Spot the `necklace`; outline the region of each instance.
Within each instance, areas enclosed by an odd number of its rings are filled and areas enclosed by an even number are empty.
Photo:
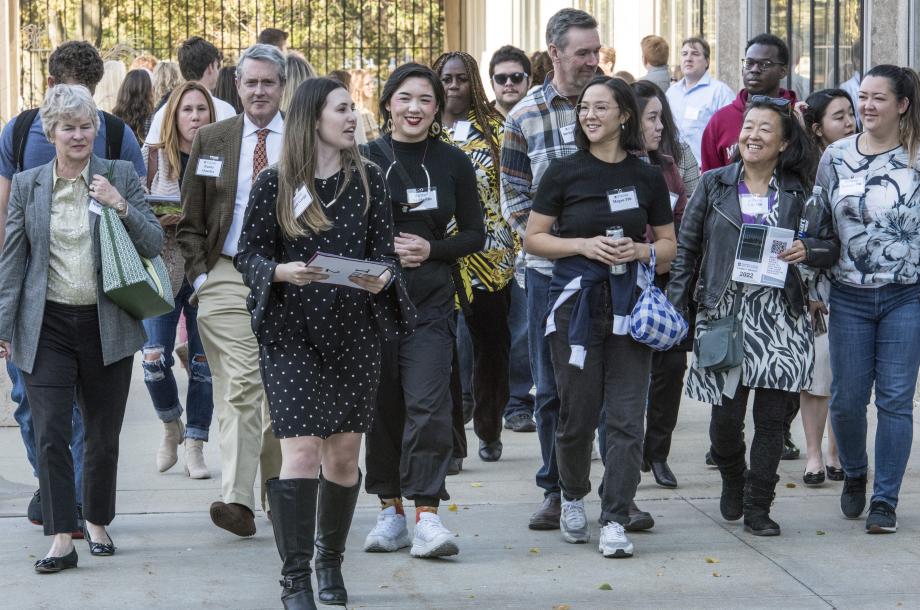
[[[317,191],[317,197],[324,208],[327,209],[333,205],[338,199],[340,195],[339,191],[339,179],[342,172],[341,169],[336,175],[335,188],[334,193],[336,193],[335,197],[330,201],[328,203],[323,201],[319,193]],[[331,178],[321,179],[321,187],[326,188],[327,183]]]

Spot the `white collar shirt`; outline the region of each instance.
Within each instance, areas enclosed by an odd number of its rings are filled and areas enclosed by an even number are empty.
[[[144,144],[151,145],[161,143],[162,127],[167,104],[163,104],[154,114]],[[221,99],[214,96],[209,92],[213,103],[216,116],[214,122],[220,121],[236,116],[236,110],[232,105]]]
[[[253,181],[252,171],[255,149],[258,139],[257,133],[259,129],[244,113],[243,127],[238,170],[236,195],[234,207],[232,223],[222,249],[222,253],[232,257],[237,253],[238,243],[242,229],[245,214]],[[283,134],[283,118],[279,111],[266,127],[269,131],[266,139],[267,167],[278,162],[281,153]]]
[[[712,78],[707,70],[697,83],[688,87],[686,77],[675,83],[667,90],[666,94],[674,120],[680,132],[681,139],[689,145],[698,162],[701,160],[701,142],[704,129],[715,112],[733,101],[736,95],[724,82]]]

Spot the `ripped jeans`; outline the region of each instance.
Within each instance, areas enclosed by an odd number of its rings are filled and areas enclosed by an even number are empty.
[[[171,312],[158,317],[142,321],[148,337],[143,349],[143,361],[144,379],[158,417],[164,422],[174,421],[181,416],[183,409],[179,399],[177,383],[173,373],[175,339],[180,314],[184,312],[188,336],[189,380],[186,399],[186,438],[207,441],[213,410],[211,373],[198,332],[197,323],[197,308],[190,305],[189,300],[193,294],[193,289],[185,279],[175,299],[175,309]],[[160,353],[158,360],[148,360],[148,355]]]

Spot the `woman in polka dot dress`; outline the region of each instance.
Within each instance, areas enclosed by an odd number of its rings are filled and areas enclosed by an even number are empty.
[[[282,559],[282,600],[286,608],[315,608],[310,578],[315,536],[317,585],[320,602],[345,606],[347,598],[340,567],[361,483],[358,458],[362,435],[371,427],[380,369],[380,339],[408,333],[414,321],[414,310],[406,297],[394,245],[392,211],[381,169],[360,157],[353,138],[357,117],[350,94],[337,80],[309,78],[296,89],[287,117],[280,164],[262,171],[253,186],[235,265],[251,290],[247,303],[260,349],[260,366],[275,435],[281,440],[282,464],[280,478],[267,481],[277,547]],[[353,277],[354,288],[322,283],[328,276],[305,263],[317,252],[384,262],[391,268],[380,277]]]

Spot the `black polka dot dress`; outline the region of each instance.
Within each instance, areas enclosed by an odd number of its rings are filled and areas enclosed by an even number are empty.
[[[333,225],[333,229],[293,239],[284,236],[277,222],[276,209],[278,178],[274,167],[262,172],[253,187],[235,262],[251,292],[247,302],[260,348],[260,367],[275,435],[279,438],[314,436],[324,438],[340,432],[368,432],[373,422],[375,397],[380,374],[380,339],[409,331],[415,314],[405,294],[393,245],[392,211],[380,170],[373,164],[366,165],[371,193],[371,205],[367,209],[364,190],[356,170],[346,190],[324,211]],[[278,263],[309,260],[316,251],[350,257],[388,262],[398,278],[377,296],[360,289],[313,282],[304,286],[271,282]],[[334,199],[338,183],[346,178],[343,172],[323,180],[316,179],[314,186],[320,200],[310,205],[322,205]]]

